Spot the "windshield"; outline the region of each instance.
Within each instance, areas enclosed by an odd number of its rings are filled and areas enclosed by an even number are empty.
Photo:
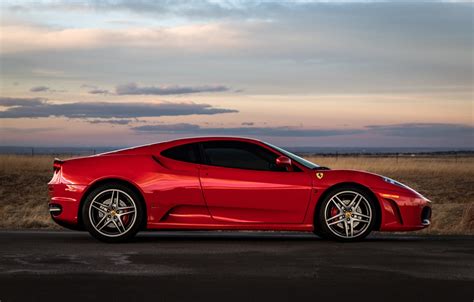
[[[304,166],[310,169],[313,169],[321,167],[320,166],[309,161],[290,152],[278,147],[273,145],[269,143],[264,142],[266,145],[274,149],[275,149],[286,156]]]

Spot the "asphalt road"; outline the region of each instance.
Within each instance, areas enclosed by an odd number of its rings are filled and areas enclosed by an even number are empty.
[[[306,233],[185,232],[140,233],[134,242],[125,244],[105,244],[92,239],[87,233],[69,232],[0,232],[0,302],[21,301],[135,301],[309,301],[369,301],[474,301],[474,237],[454,236],[438,236],[374,235],[363,242],[347,244],[325,241]]]

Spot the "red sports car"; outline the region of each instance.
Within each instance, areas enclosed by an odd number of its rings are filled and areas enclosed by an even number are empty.
[[[49,184],[50,201],[49,209],[53,219],[60,225],[74,229],[85,229],[97,239],[108,242],[124,241],[133,237],[138,231],[146,229],[167,230],[262,230],[311,231],[322,237],[343,241],[361,240],[373,230],[384,231],[405,231],[422,229],[430,225],[431,207],[429,200],[409,187],[389,178],[363,171],[335,170],[319,166],[285,150],[267,143],[253,139],[220,137],[182,139],[127,149],[86,157],[54,162],[54,175]]]

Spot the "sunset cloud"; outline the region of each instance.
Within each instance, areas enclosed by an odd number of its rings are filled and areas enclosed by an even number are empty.
[[[30,92],[46,92],[50,91],[50,88],[46,86],[35,86],[30,89]]]
[[[242,34],[226,25],[213,24],[168,27],[113,29],[91,28],[67,28],[59,29],[55,27],[36,27],[16,24],[14,25],[0,25],[0,42],[1,46],[0,53],[30,52],[52,50],[56,51],[98,49],[118,47],[149,48],[161,48],[162,50],[185,49],[198,52],[215,49],[227,49],[231,47],[242,47],[246,44],[238,37]],[[196,44],[196,39],[202,43]]]
[[[139,86],[135,83],[129,83],[116,86],[116,94],[121,95],[167,95],[186,94],[208,92],[222,92],[230,90],[228,87],[221,85],[189,86],[172,85],[154,86]]]
[[[289,137],[314,137],[337,136],[343,135],[347,136],[365,134],[372,134],[390,136],[424,138],[463,137],[474,139],[474,126],[460,124],[422,123],[413,123],[390,125],[371,125],[358,129],[312,129],[286,126],[282,127],[200,127],[199,125],[183,123],[177,124],[147,125],[132,127],[131,129],[138,133],[155,133],[178,134],[207,135],[253,136],[254,137],[268,136]]]
[[[131,129],[137,132],[148,133],[192,134],[205,135],[221,135],[244,136],[253,136],[257,137],[262,136],[278,136],[309,137],[332,136],[357,134],[363,132],[362,130],[358,129],[304,129],[286,126],[282,127],[236,127],[204,128],[193,124],[181,123],[179,124],[157,125],[147,125],[134,127]]]
[[[474,126],[469,125],[457,124],[429,123],[405,123],[407,124],[383,125],[372,125],[366,126],[370,131],[384,135],[403,137],[438,137],[463,136],[469,139],[474,143]]]
[[[88,123],[95,124],[102,124],[121,125],[127,125],[133,122],[136,122],[136,120],[132,119],[96,119],[94,120],[87,120]]]
[[[87,92],[90,94],[101,94],[105,95],[110,94],[110,91],[105,89],[93,89]]]
[[[239,111],[231,109],[215,108],[212,105],[189,102],[191,103],[173,103],[169,102],[153,103],[124,103],[102,102],[82,102],[58,104],[36,99],[22,99],[0,98],[0,104],[7,107],[5,111],[0,111],[0,118],[28,118],[51,117],[88,118],[126,118],[149,117],[172,116],[195,115],[211,115],[225,113],[233,113]]]
[[[125,0],[103,1],[17,1],[1,1],[0,42],[1,87],[0,118],[3,129],[24,128],[25,118],[41,118],[27,121],[30,128],[60,127],[64,133],[62,138],[43,135],[22,136],[3,132],[3,144],[34,140],[59,144],[84,143],[113,144],[127,140],[138,143],[187,135],[237,135],[263,137],[282,145],[381,146],[472,146],[473,51],[472,28],[473,3],[458,3],[454,1],[257,1],[133,1]],[[48,95],[49,99],[37,98]]]
[[[46,99],[40,98],[26,98],[6,97],[0,97],[0,106],[7,107],[17,107],[15,106],[22,107],[31,107],[43,105],[46,103]]]

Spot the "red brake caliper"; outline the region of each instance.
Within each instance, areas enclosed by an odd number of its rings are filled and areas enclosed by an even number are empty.
[[[130,218],[129,216],[131,215],[128,214],[123,216],[119,219],[122,219],[123,226],[124,225],[126,226]]]
[[[337,208],[333,206],[330,211],[331,217],[333,217],[337,215],[338,214],[338,210]]]

